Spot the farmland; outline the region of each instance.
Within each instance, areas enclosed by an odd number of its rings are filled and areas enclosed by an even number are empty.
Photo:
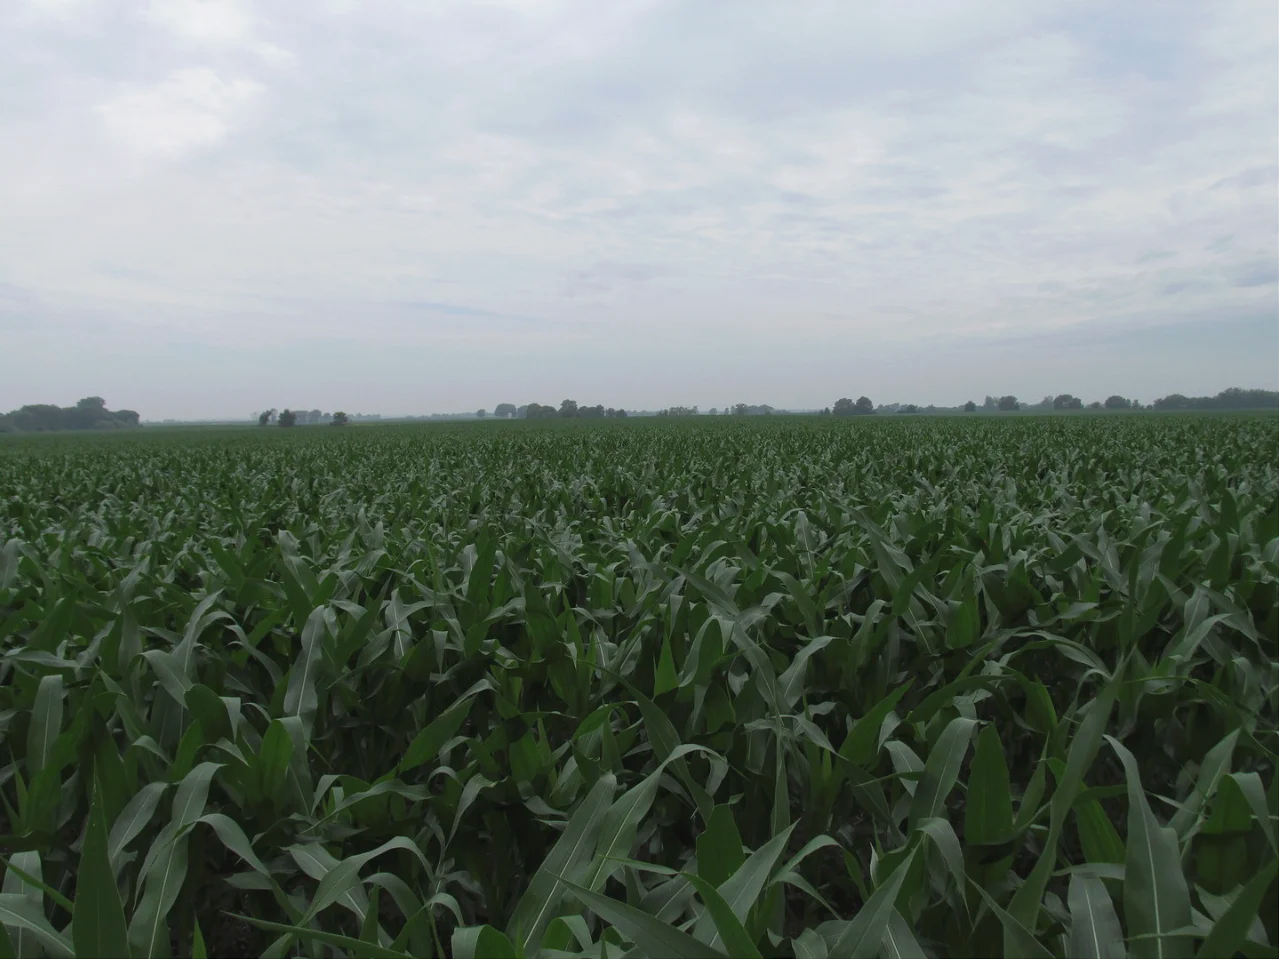
[[[171,432],[14,439],[0,443],[0,846],[4,859],[0,948],[21,956],[343,955],[984,956],[1275,956],[1277,851],[1277,418],[1273,415],[970,418],[788,418]]]

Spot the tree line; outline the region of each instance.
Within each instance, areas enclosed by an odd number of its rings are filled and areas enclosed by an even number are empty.
[[[124,409],[115,411],[108,410],[102,397],[83,397],[74,407],[61,407],[50,404],[30,404],[0,415],[0,432],[36,432],[78,430],[107,430],[138,427],[140,420],[137,411]]]
[[[272,408],[258,413],[258,424],[262,427],[273,425],[289,428],[302,424],[326,423],[332,426],[342,427],[348,425],[351,418],[347,413],[340,411],[329,413],[314,409],[310,411],[296,411],[286,408],[278,411]]]
[[[626,409],[607,407],[600,405],[580,405],[576,400],[564,399],[558,407],[536,403],[531,403],[518,406],[510,403],[500,403],[494,409],[494,417],[506,419],[541,419],[562,418],[566,419],[613,418],[624,418],[628,415]],[[485,417],[485,410],[477,410],[477,417]]]
[[[996,412],[1100,409],[1121,410],[1194,411],[1268,409],[1280,409],[1280,392],[1232,387],[1212,396],[1196,397],[1173,393],[1146,404],[1117,395],[1088,403],[1071,394],[1047,395],[1037,402],[1022,402],[1014,395],[986,396],[981,406],[971,400],[959,407],[921,406],[913,403],[873,404],[869,397],[842,398],[818,413],[823,415],[846,416],[987,411]],[[140,424],[139,413],[126,409],[110,411],[101,397],[83,397],[73,408],[47,404],[30,404],[0,415],[0,433],[135,428]],[[558,407],[533,403],[518,406],[503,402],[494,407],[493,416],[503,419],[626,418],[629,412],[621,408],[581,405],[567,398]],[[260,426],[275,425],[288,428],[303,424],[325,423],[339,428],[353,421],[382,419],[376,415],[271,408],[256,415]],[[767,405],[737,404],[724,407],[723,415],[765,415],[784,412]],[[673,406],[657,411],[658,416],[671,417],[699,416],[699,407]],[[480,419],[487,415],[483,408],[474,414]],[[710,415],[721,415],[721,411],[711,408]]]
[[[1161,411],[1274,409],[1280,406],[1280,392],[1257,389],[1229,388],[1212,397],[1189,397],[1179,394],[1172,394],[1147,404],[1118,395],[1111,395],[1104,401],[1095,400],[1086,404],[1081,398],[1068,393],[1044,396],[1039,402],[1023,402],[1013,395],[987,395],[981,405],[971,400],[958,407],[922,406],[911,403],[876,405],[865,395],[854,401],[846,397],[838,399],[833,406],[819,412],[824,415],[850,416],[878,414],[902,414],[959,412],[972,413],[982,410],[988,412],[1098,410],[1157,410]]]

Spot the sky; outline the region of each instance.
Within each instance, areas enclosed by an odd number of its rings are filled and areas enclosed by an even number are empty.
[[[150,419],[244,417],[271,406],[419,415],[563,399],[640,409],[758,403],[793,409],[824,407],[843,396],[950,406],[1008,392],[1029,400],[1066,391],[1089,399],[1211,394],[1230,386],[1278,388],[1278,6],[1269,0],[864,1],[582,0],[4,0],[0,5],[0,410],[96,395]]]

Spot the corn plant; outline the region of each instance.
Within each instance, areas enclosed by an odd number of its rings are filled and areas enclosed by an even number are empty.
[[[826,956],[1257,957],[1277,949],[1277,420],[1271,416],[1186,416],[988,419],[789,418],[391,426],[334,431],[142,431],[126,437],[27,437],[0,442],[0,953],[12,956]]]

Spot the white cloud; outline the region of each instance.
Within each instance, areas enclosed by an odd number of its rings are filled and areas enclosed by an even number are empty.
[[[1252,318],[1276,313],[1277,181],[1276,10],[1247,2],[1171,7],[1157,2],[1032,4],[1003,0],[921,3],[910,17],[895,3],[707,4],[694,0],[297,4],[281,0],[122,0],[61,20],[0,13],[0,139],[21,145],[21,161],[0,154],[0,282],[38,294],[45,313],[155,339],[168,330],[206,344],[224,343],[231,329],[308,351],[307,340],[337,337],[354,322],[373,342],[457,344],[456,365],[486,369],[499,328],[503,344],[572,344],[582,368],[600,366],[642,395],[622,402],[677,402],[676,384],[638,366],[658,342],[708,350],[725,381],[807,342],[852,358],[870,344],[1039,335],[1097,324],[1136,330],[1156,317]],[[779,372],[778,391],[828,390],[799,372]],[[902,397],[935,382],[903,372]],[[402,410],[450,403],[406,395]]]
[[[151,21],[171,31],[181,38],[201,43],[239,43],[249,38],[253,31],[253,19],[247,7],[239,0],[149,0],[145,15]]]
[[[96,2],[96,0],[20,0],[19,7],[23,8],[28,14],[36,16],[47,16],[57,18],[65,18],[82,13]]]
[[[210,68],[186,68],[175,71],[158,84],[148,87],[132,86],[121,91],[100,105],[98,110],[110,133],[127,147],[144,152],[173,155],[219,143],[230,131],[235,119],[262,90],[261,84],[245,79],[223,80]]]

